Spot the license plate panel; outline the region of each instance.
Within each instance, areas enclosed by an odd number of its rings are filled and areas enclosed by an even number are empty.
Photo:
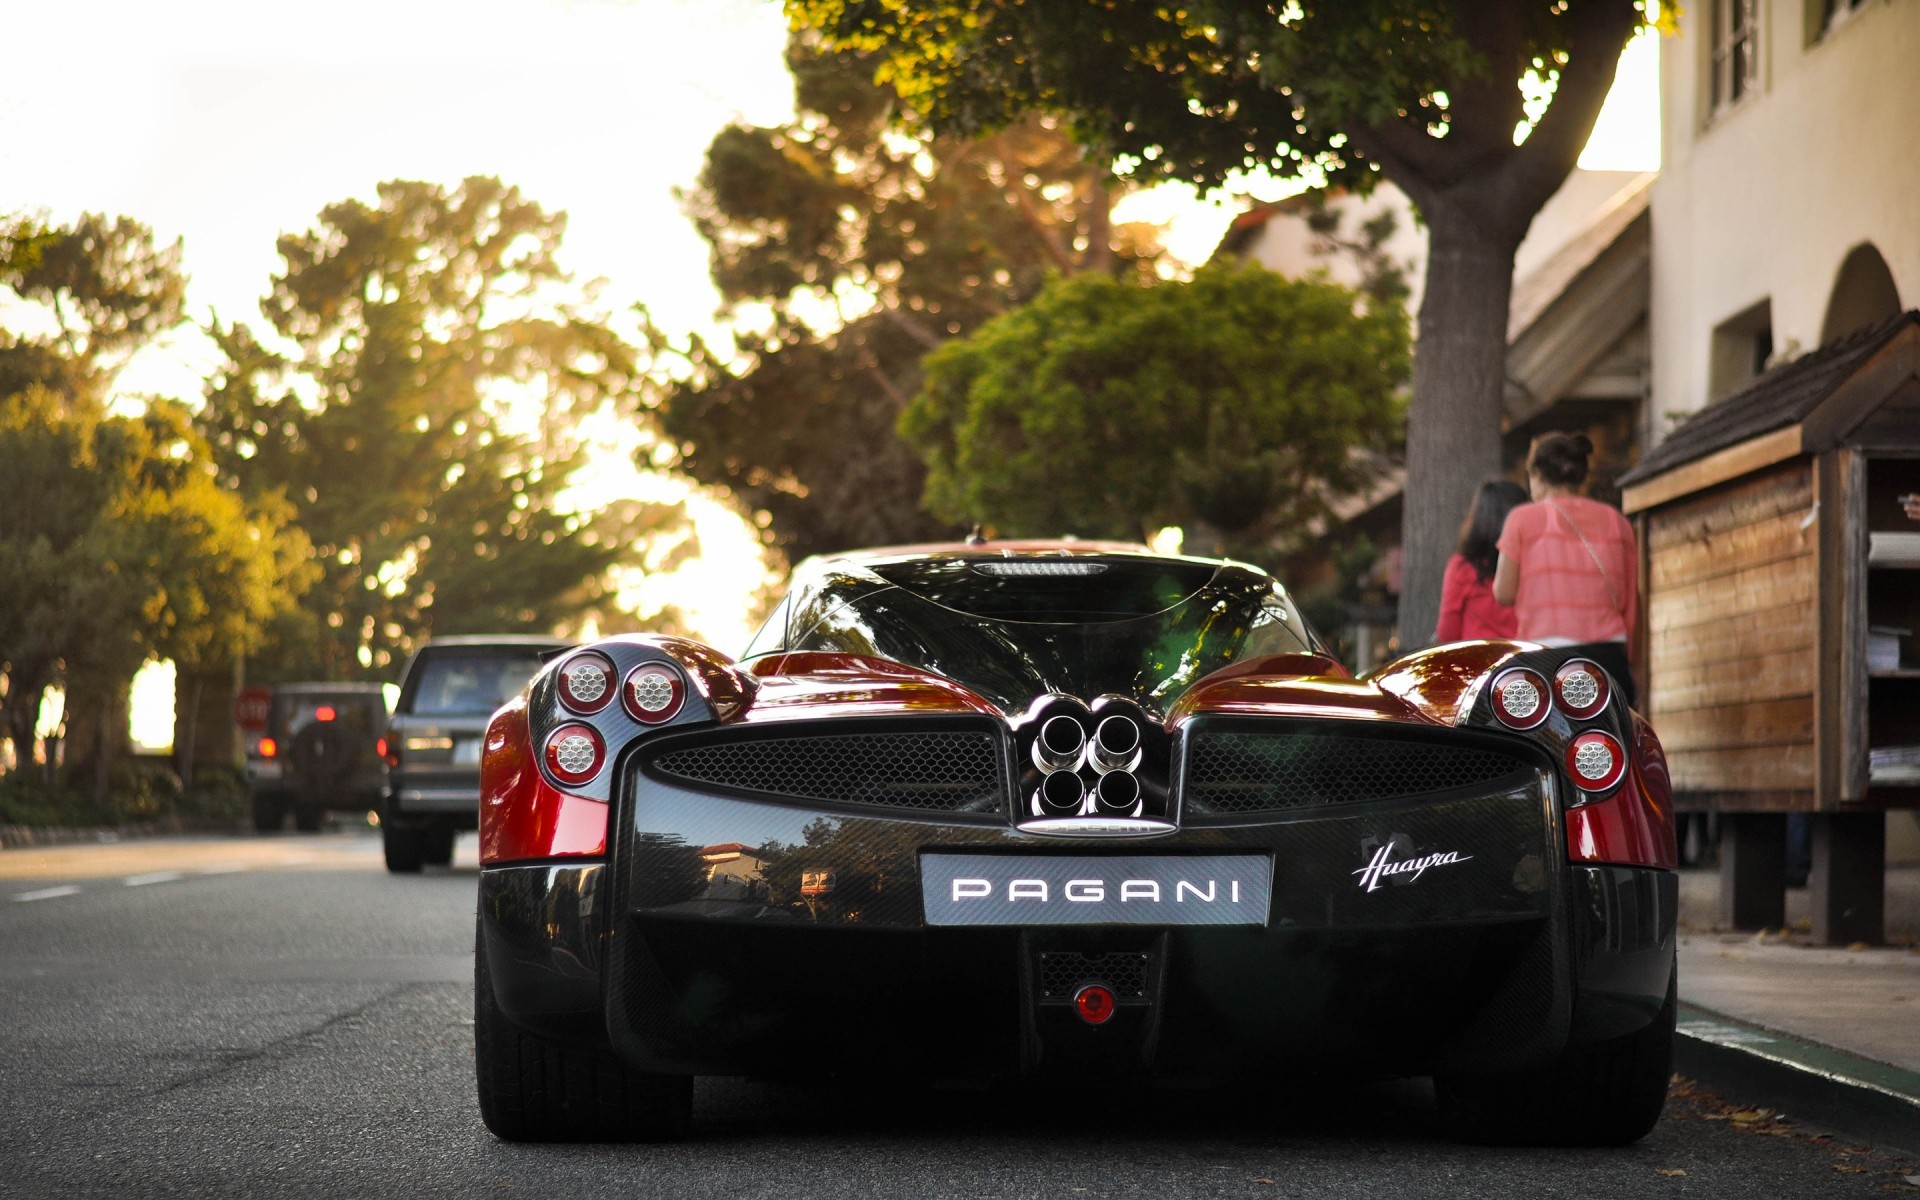
[[[919,856],[925,920],[929,926],[1170,925],[1266,925],[1274,875],[1271,855],[1264,854],[1194,855],[991,855],[927,851]]]

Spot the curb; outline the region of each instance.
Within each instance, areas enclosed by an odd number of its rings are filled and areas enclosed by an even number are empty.
[[[1673,1068],[1722,1093],[1785,1111],[1792,1119],[1888,1150],[1920,1155],[1920,1074],[1684,1003],[1679,1004]]]

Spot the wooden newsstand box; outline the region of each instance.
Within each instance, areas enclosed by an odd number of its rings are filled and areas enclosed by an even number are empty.
[[[1883,934],[1885,809],[1920,805],[1920,547],[1920,523],[1906,518],[1899,497],[1920,491],[1920,312],[1910,311],[1759,376],[1745,389],[1691,416],[1623,478],[1623,507],[1637,525],[1646,593],[1638,656],[1647,676],[1642,706],[1668,751],[1678,808],[1721,812],[1722,919],[1734,928],[1781,927],[1785,918],[1786,813],[1811,814],[1813,865],[1809,879],[1815,939],[1829,944],[1881,940]]]

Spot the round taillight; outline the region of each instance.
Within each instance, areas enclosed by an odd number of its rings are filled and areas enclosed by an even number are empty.
[[[1580,720],[1592,718],[1605,709],[1610,697],[1610,687],[1606,673],[1596,664],[1588,660],[1574,659],[1565,663],[1557,670],[1554,680],[1554,694],[1559,707],[1570,717]]]
[[[1097,1026],[1103,1024],[1113,1016],[1116,1008],[1115,998],[1111,990],[1101,984],[1089,984],[1079,989],[1074,996],[1074,1003],[1077,1014],[1087,1024]]]
[[[547,738],[545,748],[547,765],[554,775],[564,783],[575,784],[586,782],[600,772],[605,756],[605,744],[598,732],[590,726],[580,723],[570,723],[556,728]]]
[[[1537,727],[1546,720],[1551,710],[1550,694],[1545,680],[1536,672],[1522,667],[1504,672],[1495,678],[1492,688],[1492,706],[1498,719],[1510,728],[1525,730]]]
[[[1625,751],[1617,739],[1604,731],[1592,730],[1577,735],[1568,745],[1566,752],[1566,765],[1576,785],[1588,792],[1605,791],[1617,785],[1625,774],[1627,762]]]
[[[622,692],[624,706],[635,719],[649,725],[668,721],[679,712],[685,701],[686,685],[683,676],[672,667],[662,663],[647,663],[628,673]]]
[[[615,670],[611,661],[599,653],[585,652],[573,656],[560,666],[557,676],[559,696],[563,705],[571,711],[584,714],[598,712],[611,701],[615,690]]]

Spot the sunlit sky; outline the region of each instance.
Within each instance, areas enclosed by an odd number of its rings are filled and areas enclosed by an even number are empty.
[[[561,260],[582,279],[604,277],[610,309],[643,302],[669,332],[711,331],[717,299],[708,282],[706,249],[671,192],[693,181],[713,133],[729,121],[775,124],[792,115],[792,87],[783,65],[784,18],[771,0],[43,0],[15,0],[5,20],[13,46],[59,49],[10,54],[0,85],[0,212],[38,212],[63,221],[85,210],[130,215],[183,242],[192,317],[258,320],[256,305],[278,263],[273,247],[280,232],[308,227],[323,206],[399,176],[453,183],[470,174],[495,174],[570,218]],[[693,501],[704,556],[674,577],[648,583],[645,600],[680,604],[705,638],[732,652],[745,642],[743,593],[760,572],[751,531],[719,504]],[[1651,170],[1658,164],[1657,47],[1645,35],[1623,57],[1620,79],[1581,165],[1601,169]],[[1238,203],[1204,201],[1175,186],[1131,199],[1121,218],[1170,222],[1169,249],[1190,264],[1207,257]],[[196,397],[212,356],[203,336],[185,327],[142,356],[122,377],[122,390]],[[595,484],[601,491],[663,492],[612,460]]]

